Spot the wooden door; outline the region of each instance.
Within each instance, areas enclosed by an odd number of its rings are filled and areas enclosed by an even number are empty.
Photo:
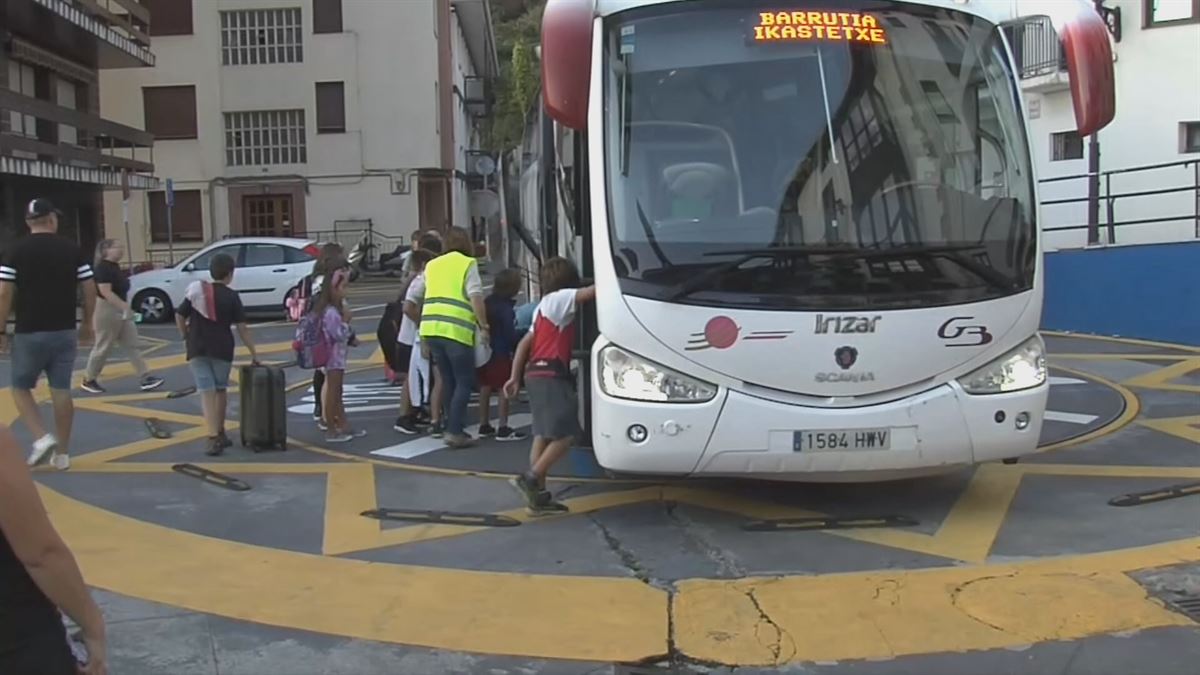
[[[243,235],[253,237],[293,237],[292,195],[248,195],[243,198]]]

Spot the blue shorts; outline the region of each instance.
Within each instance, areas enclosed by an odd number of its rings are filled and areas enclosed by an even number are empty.
[[[187,362],[194,377],[197,390],[202,392],[209,391],[216,391],[221,392],[227,390],[232,363],[231,362],[205,357],[196,357]]]
[[[56,390],[71,390],[78,342],[77,330],[72,330],[26,333],[18,333],[12,336],[12,385],[14,389],[31,390],[36,388],[39,379],[44,372],[50,388]]]

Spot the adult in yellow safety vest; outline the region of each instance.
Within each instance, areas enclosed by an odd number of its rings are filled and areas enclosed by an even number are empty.
[[[441,400],[445,430],[433,428],[433,436],[443,431],[446,444],[453,448],[469,447],[474,441],[464,430],[469,398],[475,384],[476,371],[474,346],[477,338],[489,341],[489,332],[482,285],[469,234],[464,229],[455,227],[449,230],[445,240],[445,253],[426,264],[425,272],[425,292],[419,332],[423,350],[427,350],[443,384]]]

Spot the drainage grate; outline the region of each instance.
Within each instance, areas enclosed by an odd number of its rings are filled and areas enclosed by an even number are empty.
[[[1200,595],[1194,595],[1190,596],[1185,596],[1171,600],[1170,603],[1176,609],[1194,621],[1200,622]]]

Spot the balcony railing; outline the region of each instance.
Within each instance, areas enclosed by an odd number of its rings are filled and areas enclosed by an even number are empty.
[[[1060,73],[1066,71],[1066,58],[1058,35],[1048,17],[1036,17],[1010,26],[1006,29],[1012,46],[1020,77],[1024,80]]]
[[[57,51],[77,52],[75,58],[88,65],[103,68],[116,68],[154,66],[156,60],[149,48],[150,40],[148,29],[151,16],[148,9],[136,0],[8,0],[6,17],[15,34],[43,36],[38,44]],[[80,48],[79,34],[90,36],[96,45],[95,49]],[[49,20],[53,18],[65,25],[47,31]]]
[[[23,117],[24,133],[0,132],[0,159],[4,159],[3,172],[118,186],[121,171],[129,172],[131,188],[153,188],[157,181],[150,175],[154,171],[152,152],[153,136],[147,132],[113,122],[85,112],[59,106],[50,102],[0,88],[0,117],[6,118],[15,113]],[[56,142],[63,129],[74,130],[75,143]],[[42,134],[32,133],[35,128]],[[31,126],[28,118],[34,118]]]

